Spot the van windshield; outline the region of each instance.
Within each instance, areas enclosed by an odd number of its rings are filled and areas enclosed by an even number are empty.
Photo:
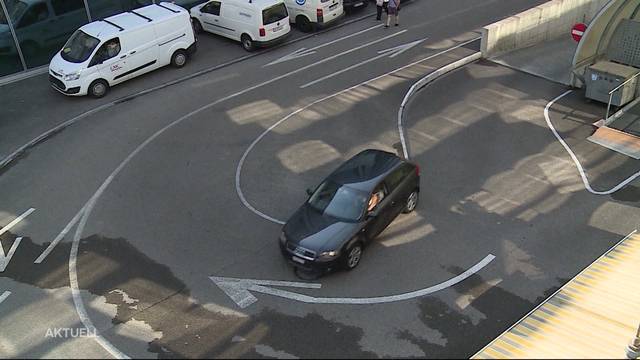
[[[100,42],[98,39],[87,34],[80,30],[77,30],[70,38],[64,46],[60,54],[64,60],[74,63],[81,63],[87,60]]]
[[[263,25],[268,25],[280,21],[284,19],[288,16],[288,13],[284,3],[278,4],[263,10],[262,14],[263,16]]]

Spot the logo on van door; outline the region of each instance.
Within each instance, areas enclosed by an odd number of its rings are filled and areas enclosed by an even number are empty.
[[[113,72],[123,69],[122,68],[119,64],[113,64],[115,65],[111,65],[110,70]]]
[[[296,0],[296,3],[299,5],[304,5],[306,2],[306,0]]]

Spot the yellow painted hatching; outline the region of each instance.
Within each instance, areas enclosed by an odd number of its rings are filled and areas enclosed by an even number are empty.
[[[599,259],[564,286],[561,290],[548,299],[539,307],[472,357],[472,359],[519,358],[625,358],[625,349],[635,335],[640,323],[640,234],[634,233],[619,244],[607,254]]]

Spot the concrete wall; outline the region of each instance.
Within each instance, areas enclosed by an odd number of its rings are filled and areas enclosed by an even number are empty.
[[[531,46],[541,42],[554,39],[563,36],[570,36],[571,28],[575,23],[584,22],[588,24],[591,20],[609,0],[553,0],[483,28],[481,51],[485,58],[493,57],[511,51]]]

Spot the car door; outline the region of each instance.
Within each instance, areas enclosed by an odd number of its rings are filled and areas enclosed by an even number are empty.
[[[220,22],[221,5],[221,1],[212,1],[201,8],[201,15],[202,25],[205,30],[215,34],[226,36],[226,32],[223,31],[224,29]]]
[[[400,165],[385,178],[385,183],[390,193],[389,195],[391,199],[390,210],[390,223],[400,213],[402,212],[406,205],[406,200],[415,187],[412,187],[411,174],[414,168],[409,164],[405,163]]]
[[[156,68],[158,64],[158,47],[155,42],[156,34],[153,26],[147,26],[138,29],[121,38],[122,53],[118,54],[120,59],[124,61],[125,71],[121,72],[116,75],[114,80],[121,82],[137,76]]]
[[[108,81],[110,85],[117,83],[119,78],[128,70],[126,57],[122,57],[120,43],[120,39],[117,37],[108,40],[101,44],[90,62],[89,67],[96,66],[101,75],[101,77]]]
[[[369,201],[367,210],[366,223],[364,230],[366,237],[370,240],[374,238],[385,229],[390,222],[389,206],[391,202],[384,181],[376,187],[369,197]],[[373,199],[377,196],[378,198],[374,206],[372,203]],[[382,197],[380,200],[380,193]]]

